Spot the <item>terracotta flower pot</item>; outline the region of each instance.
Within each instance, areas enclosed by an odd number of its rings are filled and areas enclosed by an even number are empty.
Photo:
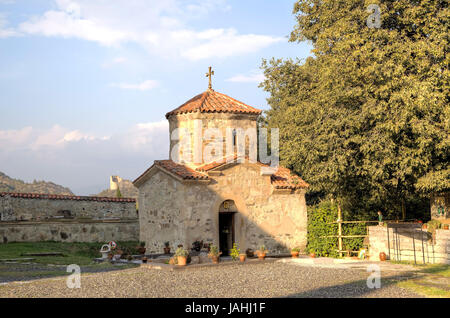
[[[311,252],[310,255],[311,258],[315,258],[316,257],[316,253],[315,252]]]
[[[216,255],[212,255],[211,257],[212,261],[214,264],[218,264],[220,260],[220,256]]]
[[[178,264],[176,265],[182,266],[186,266],[187,262],[187,257],[183,256],[178,256],[177,258]]]
[[[146,251],[146,248],[144,247],[139,247],[137,250],[139,254],[144,255]]]
[[[239,256],[240,262],[245,262],[246,258],[246,254],[240,254]]]
[[[258,259],[263,260],[264,260],[266,256],[266,252],[258,252]]]
[[[427,228],[427,224],[423,224],[422,228],[426,230]]]
[[[449,230],[449,224],[444,224],[443,227],[443,229],[448,230]]]
[[[291,254],[292,258],[298,258],[299,254],[299,252],[297,251],[291,251]]]
[[[387,256],[386,255],[384,252],[380,252],[379,257],[381,262],[382,261],[386,261]]]

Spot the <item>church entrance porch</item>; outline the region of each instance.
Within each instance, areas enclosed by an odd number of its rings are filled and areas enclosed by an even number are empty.
[[[229,256],[234,243],[235,243],[235,232],[234,227],[235,212],[220,212],[219,215],[219,246],[221,253],[222,251],[222,256]]]

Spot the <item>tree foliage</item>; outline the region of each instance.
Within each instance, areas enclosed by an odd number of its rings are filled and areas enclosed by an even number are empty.
[[[280,128],[280,156],[284,164],[298,173],[310,184],[313,193],[327,194],[345,204],[353,205],[364,201],[365,207],[376,206],[388,211],[393,205],[404,206],[406,201],[417,196],[450,189],[450,137],[448,30],[449,11],[446,1],[421,0],[375,1],[348,0],[344,1],[326,0],[300,0],[295,3],[294,10],[297,23],[289,39],[293,42],[307,40],[313,44],[312,56],[303,61],[273,59],[262,63],[267,79],[260,85],[271,94],[268,101],[271,108],[266,114],[267,126]],[[370,3],[376,3],[381,9],[381,28],[368,28],[367,21],[370,14],[366,9]]]

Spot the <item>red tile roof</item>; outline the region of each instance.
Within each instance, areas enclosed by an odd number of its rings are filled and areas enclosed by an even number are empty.
[[[188,167],[184,165],[175,163],[171,160],[155,160],[155,165],[157,165],[165,169],[170,172],[175,174],[186,180],[208,180],[209,178],[206,174],[199,172]]]
[[[298,176],[292,173],[291,170],[280,166],[276,172],[271,175],[271,181],[275,188],[280,189],[293,189],[306,188],[310,186],[302,179]],[[232,163],[237,162],[237,157],[236,154],[231,162],[227,162],[226,157],[225,159],[206,164],[197,168],[196,170],[203,171],[208,171],[219,167],[228,163]],[[257,162],[258,165],[263,166],[269,167],[270,166]],[[245,156],[245,160],[249,161],[249,158]]]
[[[177,164],[171,160],[161,160],[155,161],[154,165],[156,165],[180,177],[185,180],[206,180],[210,179],[206,172],[229,163],[234,163],[236,156],[235,156],[233,161],[227,163],[225,158],[223,161],[217,161],[203,165],[195,169],[195,170],[181,164]],[[302,178],[292,173],[289,169],[282,167],[278,167],[278,169],[275,173],[271,175],[271,184],[277,189],[289,189],[293,190],[310,187]],[[145,175],[151,168],[150,168],[134,181],[135,182]],[[257,162],[258,165],[268,167],[267,165]]]
[[[135,180],[134,179],[133,184],[139,183],[142,178],[155,166],[161,167],[163,169],[171,173],[176,175],[185,180],[207,180],[210,178],[206,174],[196,171],[184,165],[175,163],[171,160],[155,160],[153,165],[142,174]]]
[[[236,156],[238,155],[234,155],[229,157],[224,157],[224,158],[218,161],[211,162],[203,165],[196,168],[197,171],[205,171],[205,172],[221,166],[230,163],[232,163],[236,162],[238,157]],[[248,160],[247,156],[244,160]],[[229,163],[228,161],[228,159],[230,159]]]
[[[309,187],[309,184],[305,182],[302,178],[292,173],[291,170],[283,167],[279,167],[276,173],[271,176],[271,181],[275,188],[280,189],[294,189],[305,188]]]
[[[17,193],[1,192],[0,197],[8,196],[16,198],[37,199],[60,200],[68,200],[87,201],[110,202],[136,202],[135,198],[117,198],[105,197],[83,196],[77,196],[61,195],[47,194],[25,193]]]
[[[166,118],[169,118],[171,115],[189,113],[193,112],[210,113],[233,113],[252,114],[259,115],[262,111],[245,104],[230,97],[224,94],[219,93],[209,88],[208,90],[194,97],[176,109],[166,114]]]

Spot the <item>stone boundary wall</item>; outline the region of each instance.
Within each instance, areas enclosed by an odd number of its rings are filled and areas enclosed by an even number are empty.
[[[71,242],[106,242],[111,240],[122,241],[139,241],[139,224],[135,199],[121,198],[110,198],[37,194],[9,193],[0,193],[0,243],[17,242],[56,241]]]
[[[450,264],[450,230],[437,229],[434,238],[425,230],[418,228],[388,228],[384,226],[369,226],[369,252],[371,260],[379,260],[379,254],[384,251],[389,259],[399,261],[414,261],[414,251],[415,249],[416,262],[419,264],[425,263],[436,264]]]

